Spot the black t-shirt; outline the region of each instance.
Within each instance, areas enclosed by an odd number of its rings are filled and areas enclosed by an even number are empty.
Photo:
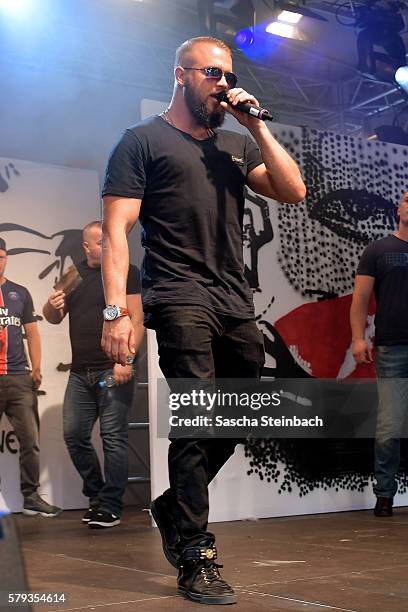
[[[245,278],[242,248],[242,224],[244,208],[244,187],[248,173],[262,162],[259,150],[253,141],[247,136],[224,130],[215,131],[215,135],[204,140],[198,140],[170,125],[158,115],[148,119],[127,130],[111,154],[107,169],[103,194],[142,199],[140,218],[145,255],[141,273],[143,302],[145,313],[155,306],[164,303],[201,305],[221,314],[230,315],[245,319],[253,317],[254,313],[251,290]]]
[[[357,274],[375,277],[374,289],[377,302],[375,322],[376,331],[375,340],[376,345],[391,345],[408,344],[408,242],[400,239],[393,234],[372,243],[365,249],[358,266]]]
[[[23,374],[30,371],[24,345],[23,339],[22,326],[36,321],[32,297],[26,288],[7,279],[0,287],[0,375],[11,374]]]
[[[103,316],[102,311],[105,306],[101,267],[92,268],[88,266],[87,262],[83,261],[77,267],[82,280],[76,289],[66,297],[66,306],[69,317],[69,325],[72,354],[72,371],[82,371],[86,369],[107,369],[113,366],[107,357],[100,345],[103,325]],[[127,295],[140,294],[139,270],[134,266],[130,264],[127,282]]]

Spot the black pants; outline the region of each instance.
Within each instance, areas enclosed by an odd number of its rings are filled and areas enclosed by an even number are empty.
[[[263,336],[253,320],[245,320],[217,315],[204,308],[196,306],[165,306],[156,308],[151,322],[157,335],[160,366],[166,378],[198,378],[206,380],[217,378],[259,378],[264,362]],[[171,440],[168,458],[170,489],[164,493],[170,501],[180,538],[180,549],[197,544],[202,541],[214,542],[214,535],[207,531],[209,510],[208,485],[232,454],[238,441],[234,439],[197,439],[184,438]]]

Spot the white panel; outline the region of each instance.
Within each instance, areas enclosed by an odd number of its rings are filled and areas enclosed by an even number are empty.
[[[73,262],[69,255],[63,260],[59,253],[64,236],[61,232],[68,230],[79,230],[90,221],[100,219],[99,183],[97,172],[35,163],[27,161],[0,158],[0,171],[2,188],[0,194],[1,213],[0,224],[0,234],[6,241],[7,249],[37,249],[19,254],[9,255],[5,276],[15,282],[26,286],[32,295],[36,311],[40,314],[62,266],[67,267]],[[42,388],[47,394],[39,396],[39,404],[41,435],[40,452],[41,473],[39,491],[49,503],[54,503],[66,509],[87,507],[87,501],[81,493],[82,482],[73,466],[66,449],[62,434],[62,402],[68,376],[68,371],[56,371],[59,363],[70,364],[71,354],[68,332],[68,317],[59,326],[51,325],[44,320],[38,322],[42,343]],[[18,455],[0,447],[0,509],[21,510],[22,502],[19,485]],[[4,416],[0,424],[0,442],[4,431],[10,429]],[[41,279],[40,274],[54,263],[59,264]],[[22,226],[13,228],[11,224]]]

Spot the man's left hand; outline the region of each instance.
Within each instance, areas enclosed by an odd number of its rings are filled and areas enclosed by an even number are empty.
[[[35,390],[39,389],[40,385],[41,387],[42,377],[41,372],[39,368],[35,368],[37,369],[33,369],[31,373],[31,377],[33,381],[33,383]]]
[[[113,372],[115,380],[117,385],[125,384],[131,380],[134,374],[132,365],[127,365],[123,366],[120,364],[115,364],[113,367]]]

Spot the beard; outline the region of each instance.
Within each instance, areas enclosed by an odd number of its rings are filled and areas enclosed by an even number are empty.
[[[210,111],[207,107],[206,102],[198,99],[198,97],[190,85],[186,83],[184,87],[184,98],[187,106],[197,123],[202,126],[208,129],[212,129],[220,127],[223,123],[225,119],[225,109],[218,105],[214,110]]]

